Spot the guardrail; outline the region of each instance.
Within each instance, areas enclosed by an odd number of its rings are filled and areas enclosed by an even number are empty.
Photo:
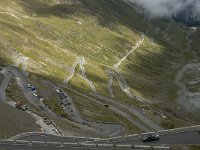
[[[184,127],[178,128],[166,130],[162,130],[158,131],[159,134],[164,135],[169,134],[173,134],[177,133],[186,132],[200,130],[200,125],[196,125],[198,126],[194,126]]]
[[[106,141],[110,143],[119,141],[123,141],[130,140],[136,138],[141,138],[141,136],[147,134],[152,133],[152,132],[123,136],[113,137],[115,138],[102,139],[87,137],[72,137],[74,136],[68,137],[63,137],[61,136],[48,134],[44,133],[31,132],[29,133],[24,133],[16,136],[7,140],[1,141],[0,144],[15,144],[30,145],[49,146],[55,146],[74,147],[78,147],[97,148],[101,149],[106,148],[125,148],[125,147],[129,149],[140,149],[141,147],[144,149],[169,149],[169,147],[149,146],[134,145],[130,145],[108,144],[98,144]],[[50,136],[60,138],[61,138],[63,142],[63,139],[66,139],[67,142],[67,139],[72,141],[72,143],[58,142],[50,142],[30,141],[26,141],[16,140],[19,139],[21,137],[32,136],[30,135],[46,136]],[[161,130],[157,132],[161,135],[174,134],[185,132],[188,132],[193,131],[200,130],[200,125],[195,126],[185,127],[180,128],[165,130]]]
[[[150,146],[138,145],[114,144],[98,144],[90,143],[92,144],[82,143],[71,143],[53,142],[49,142],[37,141],[33,141],[15,140],[1,140],[0,143],[0,145],[18,145],[22,146],[22,145],[26,146],[30,146],[50,147],[60,147],[73,148],[77,148],[98,149],[128,149],[141,149],[145,150],[149,149],[154,150],[166,150],[170,149],[170,147],[156,146]]]
[[[153,132],[149,132],[145,133],[137,134],[132,135],[122,136],[105,139],[99,139],[94,142],[109,142],[109,143],[121,141],[132,140],[130,139],[140,138],[144,135],[150,134],[151,133],[155,133]],[[184,127],[172,129],[166,130],[161,130],[156,133],[160,133],[158,134],[162,135],[175,134],[185,132],[194,131],[198,130],[197,131],[199,130],[200,132],[200,125],[195,126],[185,127]]]
[[[99,140],[99,138],[86,137],[74,136],[66,136],[54,135],[45,133],[37,132],[29,132],[25,133],[22,133],[13,137],[12,137],[8,140],[17,140],[24,137],[35,136],[44,136],[49,137],[47,136],[52,137],[63,139],[77,141],[92,141]]]

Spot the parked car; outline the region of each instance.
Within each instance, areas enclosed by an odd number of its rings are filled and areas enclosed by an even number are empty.
[[[36,96],[38,97],[39,101],[41,101],[41,102],[45,99],[40,95]]]
[[[62,106],[62,109],[65,110],[66,109],[65,106]]]
[[[152,134],[145,135],[142,139],[143,142],[148,142],[155,141],[159,140],[160,137],[158,133],[150,133]]]
[[[33,87],[31,85],[31,84],[28,83],[27,86],[29,88]]]
[[[27,106],[25,105],[24,105],[20,108],[24,111],[28,110],[27,109]]]
[[[35,86],[32,86],[31,89],[33,91],[37,90],[36,89]]]
[[[60,90],[56,90],[56,93],[59,94],[60,94]]]
[[[108,104],[104,104],[104,107],[109,107]]]
[[[33,96],[35,98],[39,97],[38,96],[38,95],[34,93]]]

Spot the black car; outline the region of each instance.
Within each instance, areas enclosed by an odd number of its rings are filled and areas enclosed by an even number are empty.
[[[142,139],[143,143],[144,142],[156,141],[159,140],[160,136],[159,138],[159,134],[155,133],[153,133],[151,134],[145,135]]]

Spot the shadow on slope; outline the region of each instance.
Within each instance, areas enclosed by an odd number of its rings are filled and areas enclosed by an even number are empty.
[[[28,14],[35,14],[39,17],[44,17],[55,16],[63,18],[70,17],[70,15],[83,16],[93,16],[97,18],[102,26],[104,26],[108,27],[113,30],[115,29],[117,32],[117,28],[116,25],[122,25],[127,27],[133,30],[137,29],[141,31],[145,32],[146,27],[147,27],[143,21],[144,16],[141,16],[137,14],[135,14],[133,8],[121,0],[79,0],[73,3],[69,3],[67,2],[71,0],[67,0],[59,3],[51,2],[53,1],[32,0],[26,1],[28,0],[20,0],[19,3],[24,9]]]

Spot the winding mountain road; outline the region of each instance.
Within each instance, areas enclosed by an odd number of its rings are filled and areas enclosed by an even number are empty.
[[[85,58],[83,57],[77,57],[76,60],[76,62],[75,62],[70,70],[70,75],[65,79],[63,83],[65,84],[69,84],[68,83],[73,77],[75,73],[75,70],[78,64],[79,64],[81,72],[81,75],[83,79],[87,82],[94,93],[97,93],[97,91],[93,83],[87,78],[86,73],[84,66],[84,65],[86,62]]]
[[[141,39],[137,42],[135,46],[133,46],[131,50],[121,59],[120,60],[120,61],[113,65],[113,68],[116,70],[118,70],[118,68],[122,63],[122,62],[126,60],[128,56],[141,46],[143,44],[145,37],[146,36],[142,33],[140,33],[141,35]]]
[[[1,100],[7,104],[13,106],[11,107],[15,107],[15,102],[11,101],[7,101],[7,96],[6,98],[5,92],[10,82],[13,75],[18,75],[18,82],[19,80],[22,81],[17,83],[20,83],[20,88],[21,86],[24,93],[27,92],[26,95],[30,103],[36,106],[38,106],[39,105],[35,105],[34,100],[32,101],[29,99],[32,98],[32,95],[29,95],[29,90],[26,89],[24,83],[25,85],[26,80],[22,80],[25,78],[21,78],[19,77],[23,77],[17,69],[14,68],[16,67],[5,67],[1,72],[2,75],[4,75],[4,79],[1,84],[0,87],[0,100]],[[45,130],[45,132],[51,134],[56,135],[59,134],[54,131],[55,128],[53,127],[51,127],[45,124],[43,118],[29,111],[25,111],[29,114],[36,120],[36,124],[37,124]]]
[[[67,95],[66,96],[62,101],[66,101],[66,104],[71,104],[64,107],[67,108],[64,110],[66,113],[71,115],[72,120],[80,124],[83,124],[89,127],[91,127],[95,129],[99,132],[99,134],[110,136],[118,135],[123,130],[123,126],[119,124],[111,123],[99,123],[83,119],[80,114],[78,110],[75,106],[73,100],[70,95],[65,92],[65,91],[60,88],[62,87],[57,86],[54,84],[50,82],[46,81],[44,81],[45,84],[50,86],[53,92],[59,89],[59,91],[62,91],[63,95]],[[102,107],[104,107],[103,105]]]

